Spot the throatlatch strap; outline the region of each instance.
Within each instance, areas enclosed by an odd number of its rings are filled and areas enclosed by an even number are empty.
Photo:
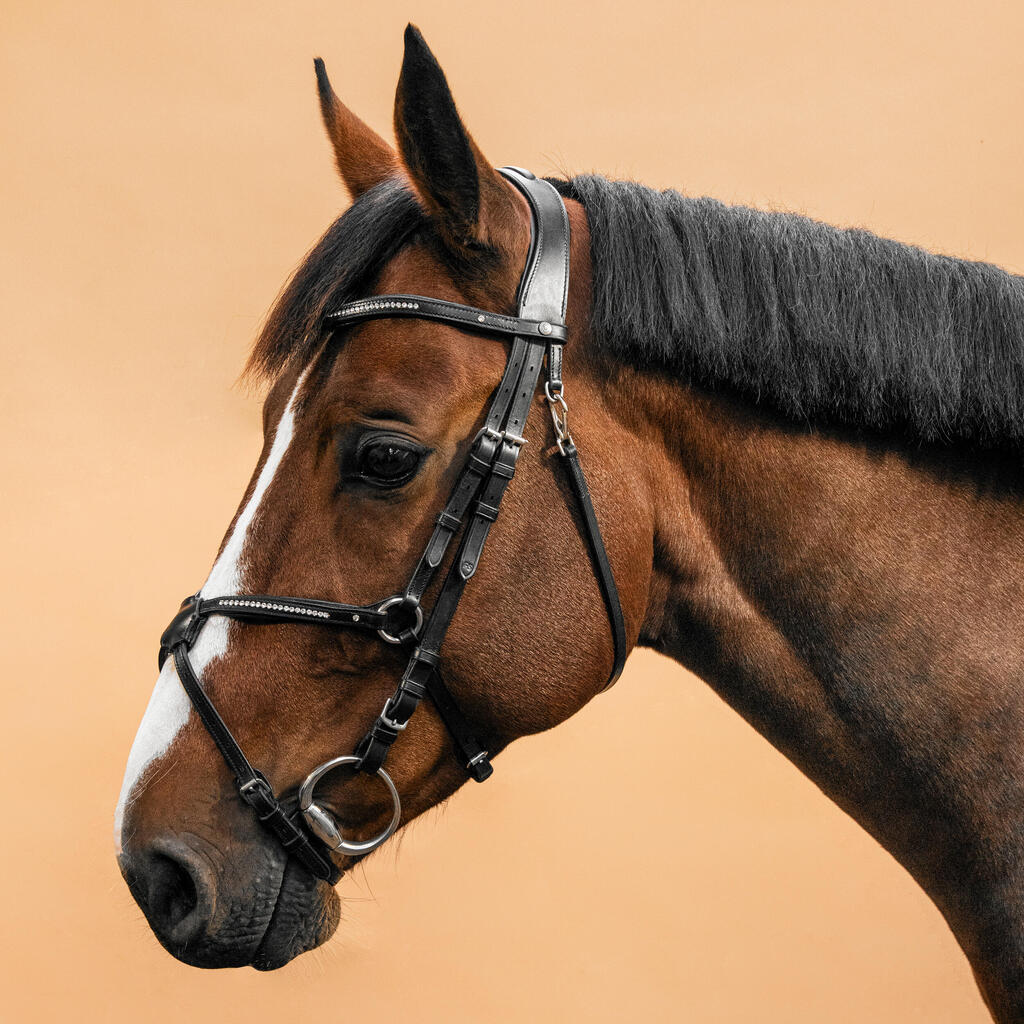
[[[623,670],[627,654],[627,639],[626,628],[616,583],[596,516],[592,500],[579,459],[578,450],[570,437],[561,445],[561,453],[568,470],[569,479],[583,515],[585,528],[584,535],[606,607],[613,638],[614,652],[612,674],[603,689],[607,689],[615,683]]]

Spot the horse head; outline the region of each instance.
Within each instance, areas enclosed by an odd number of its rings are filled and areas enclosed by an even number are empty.
[[[517,737],[553,727],[582,707],[620,666],[627,640],[609,565],[617,567],[623,609],[634,641],[644,609],[652,528],[642,487],[624,479],[634,440],[602,403],[600,361],[587,359],[588,235],[582,209],[542,182],[521,189],[487,162],[459,117],[445,78],[419,33],[410,26],[395,105],[396,152],[335,97],[321,61],[316,65],[323,119],[352,204],[312,250],[281,297],[254,349],[250,370],[267,381],[263,452],[205,585],[168,631],[159,679],[129,758],[116,823],[121,870],[160,941],[177,957],[196,965],[276,967],[327,939],[339,922],[339,904],[331,882],[399,822],[403,825],[488,770],[489,759]],[[565,340],[558,317],[516,321],[531,287],[546,288],[538,262],[556,252],[562,244],[572,285],[560,299],[571,334],[563,374],[571,382],[573,426],[590,462],[608,555],[586,491],[557,464],[575,449],[566,428],[564,397],[548,340]],[[545,189],[569,236],[541,238],[529,188]],[[402,702],[427,697],[410,728]],[[430,657],[428,636],[437,617],[447,617]],[[546,354],[548,396],[536,384]],[[306,778],[302,822],[294,806]],[[435,669],[443,652],[443,685]]]

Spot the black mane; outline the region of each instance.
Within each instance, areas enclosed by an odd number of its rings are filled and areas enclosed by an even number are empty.
[[[1024,437],[1024,279],[987,264],[940,256],[859,230],[841,230],[799,215],[759,211],[587,175],[556,183],[563,193],[582,202],[590,224],[593,289],[592,327],[597,344],[615,359],[641,369],[657,369],[702,387],[726,389],[802,423],[843,425],[930,441],[998,447],[1017,446]]]
[[[701,387],[727,390],[803,424],[846,426],[930,442],[1009,448],[1024,442],[1024,280],[989,264],[940,256],[856,229],[841,230],[799,215],[759,211],[588,175],[552,183],[585,206],[590,228],[593,283],[592,330],[596,344],[615,360],[643,370],[656,370]],[[430,225],[413,195],[398,178],[369,190],[338,219],[310,252],[275,304],[250,358],[249,372],[273,378],[293,359],[308,361],[319,346],[323,316],[334,306],[368,292],[384,265],[415,235],[431,236]]]

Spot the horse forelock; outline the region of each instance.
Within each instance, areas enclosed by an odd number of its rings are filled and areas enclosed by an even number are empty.
[[[323,321],[328,312],[345,302],[365,294],[390,259],[428,221],[413,193],[402,179],[392,178],[369,190],[348,208],[330,227],[303,260],[279,296],[267,318],[248,361],[245,374],[256,379],[274,380],[287,366],[307,366],[322,343]]]

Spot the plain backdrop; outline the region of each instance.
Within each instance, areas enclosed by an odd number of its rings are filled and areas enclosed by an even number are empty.
[[[259,452],[260,400],[236,382],[257,327],[289,271],[346,203],[319,123],[311,58],[324,55],[339,95],[389,138],[404,23],[417,21],[447,72],[462,113],[488,157],[545,173],[594,170],[767,208],[786,208],[1015,269],[1024,266],[1023,78],[1020,3],[781,0],[431,2],[315,3],[8,3],[1,38],[0,232],[2,611],[3,785],[0,1016],[13,1021],[277,1022],[283,1020],[789,1022],[979,1022],[987,1020],[967,965],[942,919],[906,872],[695,678],[652,653],[636,653],[618,687],[555,732],[523,741],[499,758],[492,782],[467,788],[342,882],[345,922],[329,945],[276,973],[194,971],[161,951],[119,877],[112,852],[112,814],[128,749],[155,679],[156,638],[179,601],[204,578]]]

